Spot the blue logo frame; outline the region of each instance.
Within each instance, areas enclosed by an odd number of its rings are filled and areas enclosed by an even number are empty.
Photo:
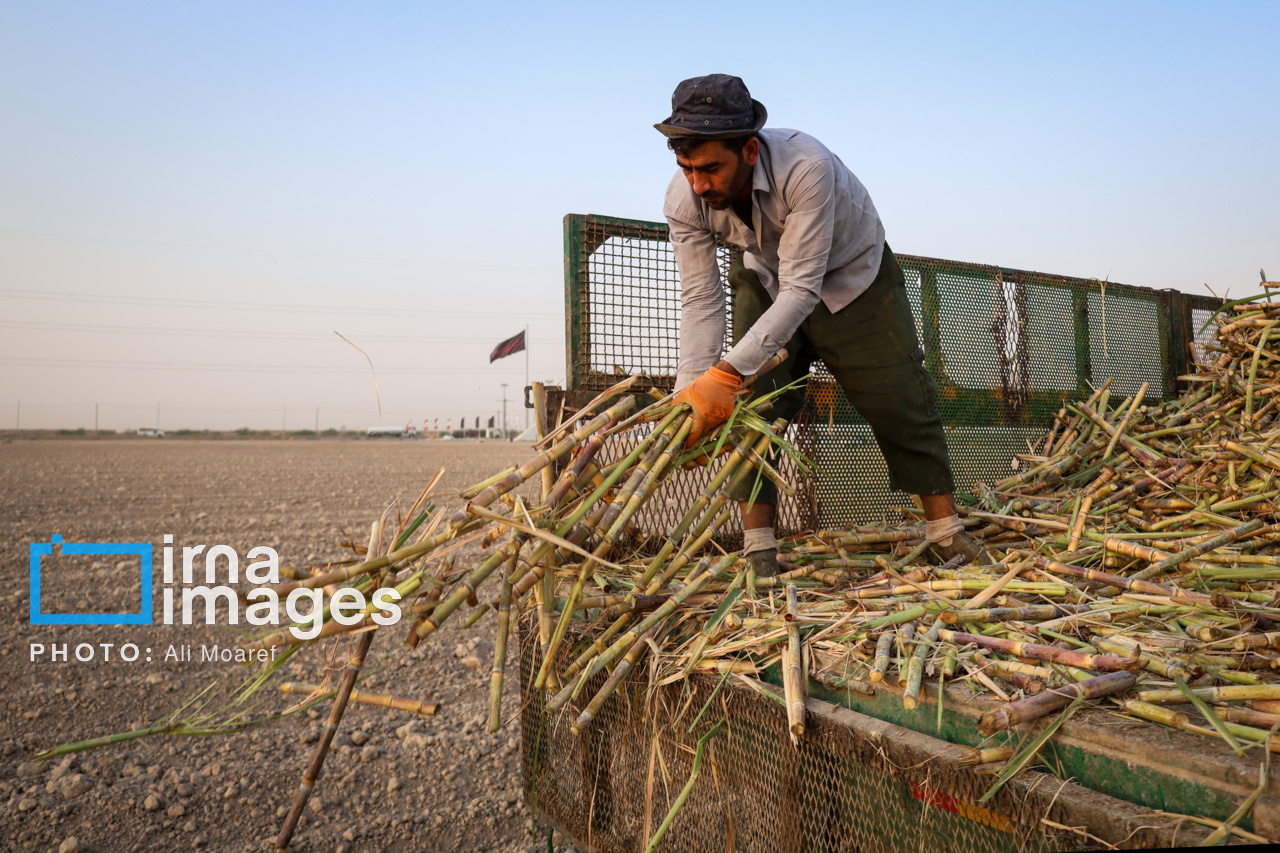
[[[149,625],[153,624],[152,603],[153,546],[149,543],[63,543],[61,534],[53,534],[49,544],[33,543],[29,544],[30,566],[30,625]],[[141,560],[141,610],[137,613],[114,614],[104,613],[82,613],[50,614],[41,612],[41,574],[40,563],[42,555],[52,555],[54,544],[61,545],[61,553],[71,555],[138,555]]]

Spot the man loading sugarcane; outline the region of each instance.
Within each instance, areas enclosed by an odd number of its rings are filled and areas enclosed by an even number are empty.
[[[885,240],[884,228],[864,185],[837,157],[812,136],[788,129],[762,130],[768,114],[737,76],[714,74],[681,81],[672,97],[672,116],[654,126],[667,137],[680,169],[667,189],[664,211],[682,283],[682,319],[676,400],[690,404],[694,421],[689,446],[732,414],[737,384],[785,346],[789,357],[754,383],[757,393],[769,393],[809,373],[811,363],[820,358],[872,429],[889,469],[891,487],[921,496],[930,554],[940,562],[958,556],[989,563],[989,558],[964,531],[953,500],[954,487],[942,425],[935,406],[936,386],[923,361],[902,271]],[[779,573],[772,515],[777,492],[766,478],[753,505],[749,505],[751,482],[730,496],[741,503],[745,556],[759,576]],[[717,239],[743,250],[728,275],[735,292],[732,349],[721,357],[726,307],[716,259]],[[775,415],[791,420],[804,401],[804,388],[798,386],[775,400]]]

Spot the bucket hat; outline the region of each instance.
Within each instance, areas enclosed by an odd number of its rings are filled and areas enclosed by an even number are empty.
[[[672,97],[672,116],[653,126],[669,138],[693,138],[720,139],[748,135],[761,129],[766,122],[767,112],[763,104],[753,99],[741,78],[725,74],[712,74],[683,80],[676,88]]]

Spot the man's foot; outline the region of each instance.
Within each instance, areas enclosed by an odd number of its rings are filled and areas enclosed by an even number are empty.
[[[982,547],[964,532],[958,532],[952,535],[948,544],[933,543],[926,549],[925,554],[935,565],[939,565],[957,557],[963,557],[965,564],[993,565],[993,562]]]
[[[754,570],[756,577],[773,577],[782,573],[783,569],[777,559],[777,549],[769,549],[754,552],[746,556],[747,565],[749,569]]]

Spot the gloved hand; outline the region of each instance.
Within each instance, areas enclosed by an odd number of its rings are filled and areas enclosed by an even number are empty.
[[[735,392],[742,379],[736,375],[712,366],[701,376],[677,394],[674,403],[687,403],[691,408],[692,427],[685,446],[692,448],[706,433],[727,421],[733,411],[736,400]]]

